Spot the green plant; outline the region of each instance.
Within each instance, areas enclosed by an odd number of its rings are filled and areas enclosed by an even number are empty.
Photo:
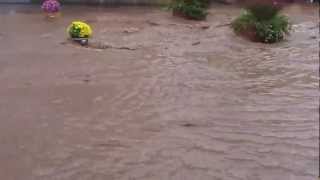
[[[79,21],[75,21],[71,23],[67,29],[67,31],[70,37],[73,38],[90,38],[92,35],[92,31],[91,27],[87,24],[83,22]]]
[[[232,27],[237,34],[241,34],[245,36],[254,41],[258,41],[268,43],[272,43],[280,41],[284,39],[285,35],[289,33],[290,28],[290,24],[287,17],[282,15],[276,14],[269,18],[263,20],[262,21],[260,17],[258,17],[250,11],[248,10],[244,10],[241,15],[233,21],[232,26]]]
[[[255,16],[250,12],[246,10],[243,10],[238,18],[237,18],[233,21],[231,25],[234,30],[236,33],[240,33],[248,30],[253,28],[254,25],[257,20]]]
[[[274,6],[268,5],[253,5],[246,8],[259,20],[268,20],[272,18],[276,15],[277,15],[280,10],[280,9]]]
[[[247,1],[245,4],[246,9],[252,13],[258,20],[268,20],[272,18],[277,15],[282,8],[284,0],[245,0]]]
[[[290,26],[287,17],[286,17],[282,15],[275,15],[274,17],[269,20],[265,21],[257,22],[255,23],[256,33],[257,31],[257,36],[260,40],[265,42],[268,43],[272,43],[277,42],[283,39],[284,39],[285,34],[288,34],[289,32]]]
[[[207,14],[207,10],[206,10],[209,4],[209,0],[173,0],[172,5],[171,3],[170,7],[173,11],[174,15],[180,15],[190,19],[198,20],[202,20],[206,18]]]
[[[202,7],[204,8],[208,8],[210,4],[210,0],[199,0],[199,2],[200,2]]]

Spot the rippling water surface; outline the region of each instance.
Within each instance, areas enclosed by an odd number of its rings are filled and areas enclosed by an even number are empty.
[[[228,24],[241,11],[237,7],[216,5],[211,8],[207,22],[203,23],[173,18],[168,12],[147,8],[124,8],[64,7],[62,16],[54,21],[46,21],[35,6],[1,6],[0,11],[0,98],[0,179],[9,180],[313,180],[318,176],[319,144],[318,86],[319,48],[319,29],[318,6],[291,6],[284,10],[293,23],[292,35],[283,42],[272,45],[252,43],[234,35]],[[95,33],[92,41],[120,47],[131,47],[133,50],[82,48],[65,42],[66,37],[65,28],[74,18],[90,22]]]

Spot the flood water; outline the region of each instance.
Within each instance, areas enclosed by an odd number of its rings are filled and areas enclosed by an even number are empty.
[[[0,180],[312,180],[317,178],[319,171],[319,117],[318,113],[319,101],[319,70],[319,19],[317,6],[290,6],[284,10],[293,24],[291,35],[283,42],[272,45],[253,43],[234,35],[228,24],[240,14],[240,7],[213,5],[206,23],[189,21],[174,17],[168,12],[156,8],[136,7],[121,7],[105,8],[101,7],[65,6],[60,18],[48,22],[36,6],[14,6],[0,5],[0,12],[0,150]],[[71,21],[79,19],[89,22],[94,30],[93,43],[110,44],[114,47],[128,47],[132,50],[118,48],[101,49],[78,47],[67,42],[66,28]]]

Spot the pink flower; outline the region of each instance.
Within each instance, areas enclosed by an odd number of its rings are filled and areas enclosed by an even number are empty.
[[[60,9],[60,3],[56,0],[45,0],[42,5],[41,7],[43,11],[47,12],[48,13],[54,13],[59,11]]]

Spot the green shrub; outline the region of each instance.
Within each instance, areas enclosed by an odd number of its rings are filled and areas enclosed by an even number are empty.
[[[207,10],[206,10],[209,4],[209,0],[173,0],[173,1],[170,7],[172,8],[174,15],[180,15],[190,19],[198,20],[202,20],[206,18],[207,14]]]
[[[266,5],[260,4],[262,5],[255,4],[257,5],[252,5],[246,8],[259,20],[268,20],[272,18],[278,14],[280,10],[280,8],[278,8],[275,6],[270,5]]]
[[[283,39],[284,39],[285,34],[288,34],[290,29],[287,17],[286,17],[282,15],[277,15],[267,21],[256,22],[255,26],[256,28],[257,35],[259,39],[267,43],[272,43],[277,42]]]
[[[257,21],[256,17],[250,12],[246,10],[242,11],[240,16],[233,21],[231,25],[232,25],[232,27],[236,33],[240,33],[248,30],[253,28],[254,25]]]
[[[200,2],[202,7],[204,8],[208,8],[210,3],[210,0],[199,0],[199,2]]]
[[[245,10],[238,18],[233,21],[232,26],[232,27],[237,34],[241,34],[254,41],[258,41],[268,43],[272,43],[280,41],[284,39],[285,35],[289,33],[290,28],[290,24],[287,17],[282,15],[280,15],[277,13],[270,18],[270,17],[262,20],[261,17],[258,17],[250,11],[249,10]]]

